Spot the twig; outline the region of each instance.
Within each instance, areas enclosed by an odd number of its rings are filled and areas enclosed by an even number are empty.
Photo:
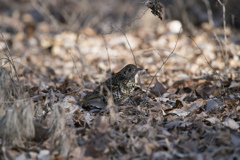
[[[211,27],[214,27],[214,23],[212,13],[211,7],[209,1],[210,0],[202,0],[205,4],[207,8],[207,11],[209,23]]]
[[[207,59],[205,55],[202,50],[194,40],[191,36],[188,36],[194,43],[198,48],[201,52],[201,53],[203,56],[205,60],[208,64],[210,68],[214,71],[215,74],[216,72],[213,68],[210,63]]]
[[[107,42],[105,37],[102,33],[102,37],[104,41],[105,48],[107,53],[109,66],[110,67],[110,71],[112,71],[111,68],[111,63],[108,49],[107,44]]]
[[[74,64],[74,66],[76,70],[79,77],[79,79],[81,79],[82,86],[84,87],[85,85],[85,83],[83,79],[82,75],[80,75],[79,70],[77,68],[76,62],[75,62],[71,51],[69,51],[70,54],[73,62]]]
[[[221,49],[221,51],[223,55],[224,58],[224,50],[222,44],[222,43],[217,35],[215,31],[213,31],[213,35],[214,35]]]
[[[105,38],[104,34],[102,34],[102,39],[103,37],[105,47],[107,54],[108,60],[110,71],[111,74],[112,72],[111,67],[111,63],[108,49],[107,44],[107,42]],[[110,77],[110,83],[112,84],[112,81],[111,83],[112,79]],[[112,92],[112,85],[111,86],[111,94]]]
[[[136,58],[134,54],[131,46],[127,37],[125,33],[114,24],[113,24],[124,36],[126,40],[131,51],[132,55],[133,56],[135,65],[137,65]],[[140,78],[140,73],[136,73],[138,74],[138,81],[141,88],[142,88],[142,86]]]
[[[111,30],[106,34],[110,34],[114,31],[114,27],[112,25],[114,25],[124,36],[131,51],[134,61],[135,65],[137,65],[136,58],[133,52],[132,48],[128,39],[125,33],[118,27],[113,23],[112,22],[111,28]],[[136,73],[138,74],[138,80],[139,84],[141,87],[142,88],[141,82],[140,79],[140,73]],[[103,35],[105,35],[104,33]]]
[[[124,27],[127,26],[131,26],[132,23],[137,20],[141,19],[149,9],[146,9],[140,16],[135,18],[128,23],[126,23],[122,26]]]
[[[53,23],[54,27],[54,28],[58,30],[60,27],[60,25],[58,25],[58,21],[56,19],[51,13],[47,7],[44,3],[44,1],[36,0],[32,0],[34,1],[31,1],[32,6],[41,14],[43,14],[43,17],[48,17],[51,22]],[[42,5],[39,4],[41,3]]]
[[[224,38],[225,52],[225,66],[227,66],[227,63],[229,59],[228,52],[227,40],[226,33],[226,9],[225,4],[222,3],[221,0],[218,0],[219,4],[222,6],[223,10],[223,22],[224,34]]]
[[[168,56],[167,58],[159,68],[158,70],[153,77],[150,83],[147,88],[146,94],[147,94],[151,84],[152,84],[152,83],[154,79],[158,73],[162,68],[171,56],[174,52],[176,48],[180,35],[182,28],[183,27],[181,27],[178,34],[177,40],[174,47],[172,51]]]
[[[132,55],[133,56],[135,65],[137,65],[135,56],[133,52],[132,48],[126,35],[120,28],[113,23],[113,24],[124,36],[126,40],[131,51]]]
[[[40,75],[41,76],[47,79],[53,83],[56,88],[56,82],[54,81],[49,77],[42,74],[38,72],[30,66],[24,63],[20,60],[16,59],[19,58],[18,56],[17,58],[13,58],[17,60],[15,60],[15,63],[18,63],[22,65],[28,69],[32,71],[32,73],[38,76]]]
[[[216,72],[214,68],[212,67],[210,63],[207,59],[205,55],[202,50],[194,40],[191,36],[188,36],[194,43],[198,48],[203,56],[204,56],[205,61],[206,61],[209,66],[213,71],[219,78],[219,79],[221,83],[221,78],[220,74]],[[223,86],[224,92],[226,91],[224,87],[225,86]],[[220,90],[220,94],[222,94],[221,89]],[[221,88],[222,86],[222,85],[220,86]],[[224,102],[224,99],[223,100]]]
[[[75,43],[75,45],[74,45],[78,52],[79,52],[79,56],[80,57],[76,56],[81,63],[82,64],[82,68],[85,69],[86,68],[87,64],[86,66],[84,59],[83,61],[83,57],[81,51],[79,47],[80,46]],[[83,70],[85,71],[87,70]]]

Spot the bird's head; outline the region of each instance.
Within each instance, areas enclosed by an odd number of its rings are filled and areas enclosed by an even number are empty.
[[[122,76],[126,78],[131,78],[136,76],[134,75],[136,75],[138,71],[142,70],[142,68],[138,68],[134,65],[133,64],[129,64],[127,65],[119,72]]]

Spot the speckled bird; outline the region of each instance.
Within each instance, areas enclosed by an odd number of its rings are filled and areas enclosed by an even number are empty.
[[[142,68],[138,68],[134,65],[133,64],[129,64],[124,67],[124,68],[107,80],[99,85],[94,91],[85,96],[83,100],[77,103],[80,105],[84,103],[86,103],[94,99],[98,99],[100,98],[102,102],[107,103],[108,97],[109,97],[107,92],[112,93],[112,97],[115,104],[119,104],[122,102],[131,95],[134,90],[135,86],[135,75],[136,75],[138,71],[142,70]]]

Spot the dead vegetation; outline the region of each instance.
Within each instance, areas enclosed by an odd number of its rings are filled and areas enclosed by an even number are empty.
[[[240,77],[239,72],[240,38],[237,18],[240,17],[234,9],[231,13],[230,7],[237,6],[235,0],[214,2],[205,0],[200,2],[166,1],[149,0],[143,3],[132,1],[68,1],[57,2],[20,0],[22,1],[0,1],[1,22],[0,54],[1,58],[0,77],[0,159],[154,159],[238,159],[240,155],[240,104]],[[135,63],[143,69],[136,78],[137,83],[133,93],[125,103],[117,105],[109,102],[106,108],[102,108],[98,105],[76,105],[80,100],[102,82],[116,73],[126,65]],[[234,14],[235,24],[229,22],[229,13]],[[181,16],[175,13],[179,8],[182,12]],[[199,17],[191,19],[196,13]]]

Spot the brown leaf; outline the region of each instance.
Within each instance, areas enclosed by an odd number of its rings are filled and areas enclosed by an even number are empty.
[[[232,81],[230,86],[228,87],[231,88],[240,88],[240,83],[238,82]]]
[[[175,109],[167,113],[173,113],[179,116],[185,117],[186,116],[191,112],[189,110]]]
[[[166,89],[164,87],[160,82],[156,81],[155,85],[154,86],[154,87],[149,88],[152,90],[150,90],[152,93],[158,97],[165,93],[166,93]]]
[[[150,8],[153,15],[158,16],[158,17],[161,21],[163,18],[163,5],[158,1],[149,0],[144,4],[149,8]]]
[[[226,118],[224,122],[222,122],[223,124],[224,125],[234,130],[240,129],[239,128],[239,124],[237,122],[230,118]]]
[[[217,118],[215,117],[212,117],[204,119],[212,124],[219,123],[221,121]]]
[[[238,102],[236,99],[232,98],[225,98],[223,102],[223,104],[225,104],[229,106],[233,107],[237,106]]]
[[[217,88],[218,87],[214,85],[212,86],[208,86],[211,85],[207,83],[205,84],[204,84],[198,87],[198,89],[196,90],[198,94],[200,94],[202,98],[206,98],[209,97],[209,96],[214,94],[214,92]],[[215,94],[217,94],[216,92]]]
[[[184,109],[189,109],[190,105],[181,100],[176,100],[176,107],[180,108],[179,107],[180,104],[181,106],[181,108]]]
[[[31,88],[28,90],[28,92],[31,98],[33,96],[41,93],[41,89],[37,86],[35,86]]]

